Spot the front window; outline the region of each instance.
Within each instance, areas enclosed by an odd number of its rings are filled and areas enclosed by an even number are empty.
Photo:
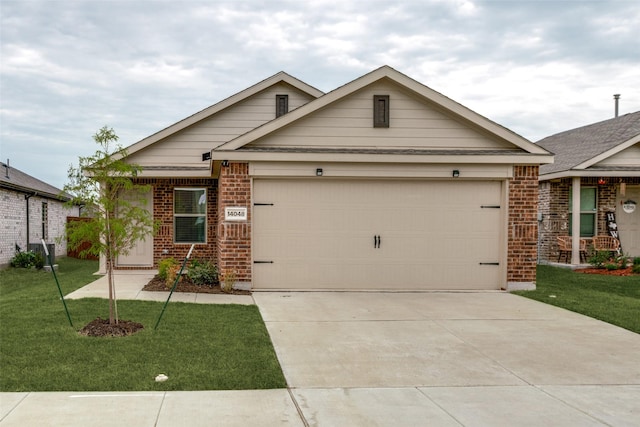
[[[207,193],[205,188],[176,188],[174,191],[174,239],[175,243],[206,243],[207,201]]]
[[[595,187],[585,187],[580,189],[580,237],[591,237],[595,236],[596,232],[597,194]],[[571,224],[572,219],[572,192],[569,192],[569,224]],[[569,233],[571,236],[571,225],[569,227]]]

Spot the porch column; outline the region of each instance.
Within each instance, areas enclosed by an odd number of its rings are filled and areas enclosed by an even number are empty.
[[[572,184],[572,221],[571,225],[572,235],[572,245],[571,264],[580,264],[580,216],[581,198],[580,200],[581,181],[581,177],[573,177]]]

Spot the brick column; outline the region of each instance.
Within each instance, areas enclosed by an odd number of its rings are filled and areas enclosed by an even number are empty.
[[[537,249],[538,227],[537,218],[538,196],[538,166],[521,166],[515,165],[513,178],[509,183],[509,207],[508,230],[507,285],[509,290],[522,289],[535,289],[537,257]]]
[[[232,270],[236,275],[236,287],[243,288],[250,288],[252,271],[251,258],[251,182],[248,173],[248,163],[231,163],[226,167],[221,167],[218,183],[218,216],[219,220],[218,227],[217,265],[221,275]],[[225,221],[225,207],[247,207],[247,221]]]

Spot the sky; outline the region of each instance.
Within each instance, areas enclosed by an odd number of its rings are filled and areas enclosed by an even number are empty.
[[[614,117],[614,94],[620,94],[619,114],[640,111],[640,2],[636,0],[526,0],[335,0],[248,1],[76,0],[0,0],[0,160],[61,189],[67,181],[68,165],[77,165],[78,157],[91,155],[98,149],[92,137],[103,125],[113,128],[125,147],[228,97],[282,70],[326,93],[386,64],[533,142],[562,131],[605,120]]]

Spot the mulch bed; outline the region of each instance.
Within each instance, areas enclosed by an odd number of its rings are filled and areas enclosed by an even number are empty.
[[[203,293],[212,294],[226,294],[218,284],[206,285],[199,285],[193,284],[186,276],[181,278],[176,287],[175,292]],[[165,292],[169,292],[171,289],[167,287],[165,281],[157,276],[150,280],[148,284],[144,286],[143,290],[146,291]],[[251,295],[251,292],[246,290],[238,290],[234,289],[230,294],[237,295]]]
[[[623,269],[612,270],[593,268],[579,269],[575,271],[579,273],[590,274],[606,275],[613,276],[635,276],[638,274],[634,274],[631,267]]]
[[[145,327],[141,324],[136,322],[124,320],[119,320],[117,324],[110,324],[108,319],[102,319],[99,317],[92,321],[81,329],[78,333],[85,336],[102,337],[108,336],[115,337],[120,337],[132,335]]]

